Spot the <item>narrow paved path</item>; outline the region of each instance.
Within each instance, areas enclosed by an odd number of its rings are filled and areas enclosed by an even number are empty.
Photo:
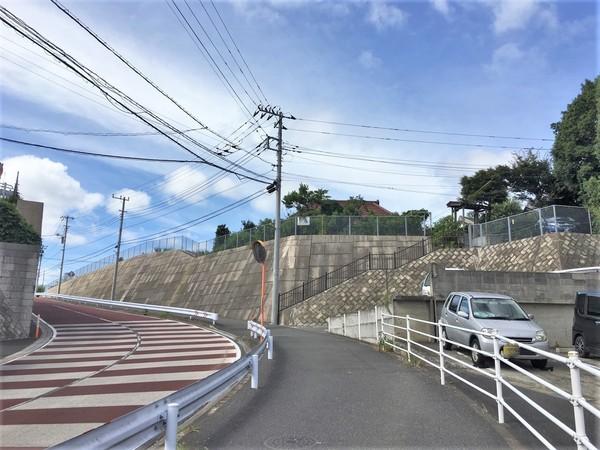
[[[180,438],[178,445],[184,449],[211,448],[406,448],[411,447],[503,448],[510,446],[483,411],[475,407],[457,389],[440,386],[439,379],[425,374],[424,370],[407,367],[390,354],[379,353],[367,345],[319,331],[307,331],[280,327],[273,330],[275,341],[275,361],[261,360],[260,390],[254,391],[245,386],[212,412],[197,419]],[[240,332],[243,327],[230,321],[228,330]]]
[[[24,357],[0,366],[0,448],[43,448],[56,444],[94,428],[131,411],[168,395],[227,366],[240,357],[240,351],[236,344],[219,334],[190,324],[51,300],[40,299],[35,301],[34,310],[57,330],[56,337],[46,346]]]

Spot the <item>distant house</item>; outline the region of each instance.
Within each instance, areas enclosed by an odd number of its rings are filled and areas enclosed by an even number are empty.
[[[328,199],[322,203],[320,209],[322,214],[329,215],[336,214],[343,214],[351,210],[356,209],[359,216],[390,216],[396,214],[381,206],[379,200],[342,200]]]

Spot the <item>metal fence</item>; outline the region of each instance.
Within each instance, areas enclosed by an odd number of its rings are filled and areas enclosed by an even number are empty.
[[[367,235],[382,236],[386,235],[425,236],[430,229],[421,216],[404,216],[320,216],[292,217],[281,222],[281,238],[296,235]],[[180,250],[197,256],[250,245],[254,240],[273,241],[275,232],[273,225],[265,225],[198,242],[183,236],[177,236],[154,240],[149,240],[128,248],[122,249],[120,255],[121,261],[142,255],[173,250]],[[101,268],[116,263],[114,254],[86,265],[74,271],[67,272],[63,277],[64,281],[95,271]],[[58,279],[47,285],[52,287],[58,284]]]
[[[593,384],[600,382],[600,370],[596,367],[581,361],[573,350],[566,357],[541,350],[522,342],[497,334],[465,329],[461,327],[418,319],[413,317],[388,314],[376,308],[374,321],[369,312],[359,312],[328,319],[328,332],[373,342],[372,328],[375,323],[377,341],[381,347],[404,353],[409,361],[414,358],[440,371],[440,384],[445,386],[447,374],[457,381],[467,385],[494,401],[497,405],[498,422],[504,424],[506,410],[538,439],[544,446],[551,449],[556,448],[544,434],[546,423],[544,418],[568,435],[579,449],[596,449],[599,443],[591,441],[590,434],[586,429],[586,412],[590,419],[600,420],[600,410],[597,405],[597,398],[592,387],[589,401],[585,398],[582,387],[581,374],[585,372],[594,379]],[[567,365],[570,376],[571,393],[511,361],[505,347],[523,354],[534,354],[559,364]],[[572,415],[567,419],[543,407],[525,391],[514,385],[506,376],[507,367],[526,377],[528,383],[550,391],[565,402],[565,408],[572,408]],[[443,328],[451,328],[482,336],[493,341],[493,353],[479,350],[445,338]],[[464,361],[447,349],[447,344],[471,352],[475,352],[493,362],[493,369],[487,370]],[[523,402],[541,415],[541,421],[537,417],[526,419],[519,411]],[[465,373],[458,374],[456,367],[465,368]],[[478,378],[470,377],[466,372],[482,377]],[[503,392],[503,388],[509,389],[507,393]]]
[[[396,269],[429,253],[433,249],[430,241],[424,239],[408,247],[401,248],[392,254],[368,254],[321,276],[310,280],[286,292],[279,294],[279,310],[281,311],[293,306],[346,281],[370,270],[389,270]]]
[[[591,234],[592,230],[591,217],[589,211],[585,208],[581,207],[552,205],[523,213],[479,224],[468,225],[470,247],[479,247],[490,245],[552,233],[565,232]]]

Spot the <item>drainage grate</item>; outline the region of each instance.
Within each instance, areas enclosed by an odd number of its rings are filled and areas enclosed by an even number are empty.
[[[274,437],[270,438],[265,441],[265,446],[272,449],[300,449],[313,447],[316,443],[316,440],[305,436],[283,436],[281,437]]]

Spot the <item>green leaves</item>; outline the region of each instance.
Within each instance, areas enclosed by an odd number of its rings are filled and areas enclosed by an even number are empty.
[[[41,238],[33,229],[30,224],[25,221],[18,211],[15,205],[5,200],[0,200],[0,241],[5,242],[25,244],[38,244],[41,242]]]

